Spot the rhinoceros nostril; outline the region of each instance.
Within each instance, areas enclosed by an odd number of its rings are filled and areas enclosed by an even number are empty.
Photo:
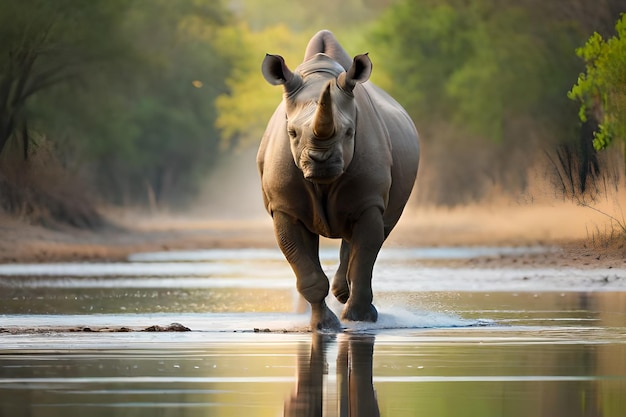
[[[309,158],[313,161],[318,162],[323,162],[329,159],[331,153],[326,151],[313,150],[309,150],[308,153]]]

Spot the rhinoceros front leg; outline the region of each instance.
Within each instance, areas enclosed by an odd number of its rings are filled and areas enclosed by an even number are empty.
[[[377,208],[373,207],[366,210],[354,224],[350,241],[350,250],[347,274],[347,280],[349,288],[349,297],[341,319],[355,321],[368,321],[375,322],[378,317],[378,312],[372,303],[373,295],[371,286],[373,267],[379,252],[385,239],[384,225],[381,211]]]
[[[282,212],[274,212],[273,216],[275,235],[280,248],[296,275],[297,287],[298,292],[310,303],[312,311],[311,320],[311,330],[338,331],[343,328],[336,315],[326,306],[325,299],[329,291],[329,284],[328,279],[322,269],[319,259],[319,236],[311,232],[298,220]]]

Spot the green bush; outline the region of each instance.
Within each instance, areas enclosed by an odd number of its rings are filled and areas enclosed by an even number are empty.
[[[579,119],[585,123],[590,115],[598,122],[598,128],[594,133],[594,147],[598,150],[605,149],[616,140],[626,141],[626,13],[615,24],[616,34],[606,40],[596,32],[587,41],[584,46],[576,50],[577,55],[584,60],[586,67],[585,72],[580,74],[577,82],[568,94],[571,99],[580,102]]]

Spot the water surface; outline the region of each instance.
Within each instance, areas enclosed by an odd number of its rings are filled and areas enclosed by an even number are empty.
[[[482,256],[499,256],[497,250],[541,250],[537,248],[482,248],[440,249],[394,249],[382,253],[376,268],[374,290],[380,317],[378,324],[346,323],[346,332],[336,335],[314,335],[305,331],[309,314],[301,309],[291,271],[277,251],[261,250],[183,252],[135,255],[129,263],[108,264],[0,265],[0,416],[242,416],[348,416],[350,411],[361,416],[624,416],[626,404],[626,270],[495,269],[423,267],[422,259]],[[174,321],[192,329],[188,332],[144,332],[151,325],[166,326]],[[323,251],[323,263],[331,275],[336,263],[336,251]],[[338,312],[342,305],[331,303]]]

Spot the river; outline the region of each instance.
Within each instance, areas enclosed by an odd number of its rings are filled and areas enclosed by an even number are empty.
[[[445,260],[549,250],[538,248],[384,248],[375,267],[374,294],[380,317],[377,323],[346,323],[343,334],[319,335],[306,332],[308,315],[295,291],[292,272],[277,249],[216,250],[138,254],[120,263],[0,264],[0,416],[7,416],[295,416],[553,416],[623,416],[626,411],[626,269],[495,268],[447,267]],[[331,275],[337,263],[335,248],[323,248],[321,255],[323,265]],[[162,331],[174,322],[191,331]],[[329,300],[330,307],[338,311],[342,306]]]

